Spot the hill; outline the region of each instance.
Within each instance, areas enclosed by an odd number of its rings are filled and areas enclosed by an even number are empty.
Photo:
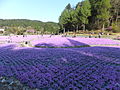
[[[59,28],[59,27],[58,23],[52,22],[44,22],[35,20],[21,19],[0,19],[0,26],[1,28],[5,28],[5,32],[6,31],[10,33],[17,34],[21,34],[25,32],[26,30],[33,29],[35,30],[36,33],[37,31],[43,33],[54,33],[58,32]]]

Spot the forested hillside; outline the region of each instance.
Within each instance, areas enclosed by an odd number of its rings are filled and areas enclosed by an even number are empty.
[[[19,34],[23,34],[23,33],[27,31],[25,30],[32,30],[30,29],[35,30],[36,34],[37,32],[42,33],[57,33],[59,29],[59,25],[57,23],[53,22],[45,22],[34,20],[20,19],[7,19],[3,20],[5,19],[0,19],[0,26],[1,28],[5,28],[5,31],[7,31],[7,33]]]
[[[65,32],[69,31],[84,30],[103,30],[103,31],[107,28],[113,32],[120,32],[120,0],[82,0],[82,2],[78,2],[78,3],[75,7],[71,7],[71,4],[68,4],[65,8],[61,14],[59,18],[59,22],[61,29]]]

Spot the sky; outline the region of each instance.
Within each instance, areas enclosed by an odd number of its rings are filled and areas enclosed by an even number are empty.
[[[82,0],[0,0],[0,19],[24,19],[37,20],[45,22],[51,21],[56,22],[58,22],[58,19],[61,14],[61,13],[69,2],[73,8],[77,3],[81,1]]]

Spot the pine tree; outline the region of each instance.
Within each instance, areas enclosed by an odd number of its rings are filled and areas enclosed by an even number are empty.
[[[64,33],[65,33],[68,26],[70,26],[71,22],[70,17],[70,13],[71,9],[72,9],[70,4],[69,3],[61,14],[61,16],[59,18],[59,23],[62,29],[64,29]]]
[[[91,16],[91,6],[89,0],[84,0],[86,1],[83,1],[81,5],[78,5],[76,9],[78,22],[81,22],[83,26],[84,31],[85,29],[85,25],[88,24],[88,17]]]
[[[111,11],[111,14],[115,22],[117,23],[119,14],[120,14],[120,0],[111,0],[111,5],[112,7],[110,11]]]
[[[102,25],[102,29],[104,32],[105,23],[108,22],[108,21],[110,17],[110,11],[109,11],[111,7],[110,0],[102,0],[98,2],[97,5],[97,15],[98,13],[97,17],[99,20],[100,22],[101,20]]]

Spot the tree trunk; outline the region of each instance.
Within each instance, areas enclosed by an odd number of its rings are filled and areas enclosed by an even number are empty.
[[[76,37],[76,30],[74,28],[74,37]]]
[[[111,17],[109,21],[109,26],[112,26],[112,22],[113,22]]]
[[[79,26],[77,24],[76,29],[76,31],[79,32]]]
[[[68,30],[68,36],[69,34],[69,28]]]
[[[103,23],[102,32],[103,32],[105,28]]]
[[[63,32],[65,35],[65,29],[64,27],[64,32]]]
[[[83,24],[83,29],[85,32],[85,24]]]
[[[118,12],[117,10],[116,20],[116,24],[117,24],[118,18]]]
[[[76,30],[80,29],[79,28],[79,26],[77,24]]]

